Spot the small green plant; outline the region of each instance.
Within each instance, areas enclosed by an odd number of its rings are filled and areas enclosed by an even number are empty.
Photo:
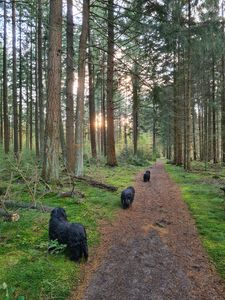
[[[59,244],[58,240],[51,240],[49,243],[48,250],[50,250],[50,253],[53,254],[59,254],[63,252],[64,252],[64,251],[67,246],[68,245],[63,244]]]
[[[14,299],[12,297],[15,291],[15,288],[9,287],[8,287],[7,283],[3,282],[4,283],[0,285],[0,290],[4,290],[5,292],[5,294],[3,300],[10,300]]]
[[[146,152],[142,150],[138,150],[136,155],[133,154],[133,149],[130,148],[126,149],[126,148],[122,150],[118,158],[119,162],[122,163],[126,162],[127,163],[131,165],[138,166],[145,166],[149,165],[150,159],[150,155]]]

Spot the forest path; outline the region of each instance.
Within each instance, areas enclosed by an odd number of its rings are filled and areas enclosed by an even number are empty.
[[[177,185],[171,181],[162,163],[156,163],[151,170],[151,182],[143,183],[143,173],[137,175],[134,186],[136,192],[133,207],[129,209],[120,211],[118,217],[112,224],[106,223],[102,225],[102,244],[91,254],[89,262],[84,267],[84,277],[80,286],[73,294],[72,299],[99,300],[103,299],[112,300],[176,300],[215,300],[225,299],[225,287],[216,273],[201,245],[193,220],[190,215],[186,204],[182,201],[180,191]]]

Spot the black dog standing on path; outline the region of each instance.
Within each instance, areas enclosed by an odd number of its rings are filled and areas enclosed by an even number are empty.
[[[128,187],[128,188],[122,191],[121,196],[121,204],[123,209],[129,208],[129,206],[131,206],[134,199],[135,191],[136,190],[132,187]]]
[[[145,182],[149,182],[150,180],[150,174],[151,174],[149,170],[148,170],[144,173],[143,177],[143,181]]]
[[[71,260],[78,261],[83,257],[87,260],[88,258],[88,252],[87,237],[86,232],[84,226],[78,223],[69,223],[67,220],[67,216],[65,210],[62,208],[54,208],[51,212],[51,217],[49,223],[49,236],[50,240],[58,240],[59,244],[66,244],[69,255]],[[51,251],[51,249],[48,250]]]

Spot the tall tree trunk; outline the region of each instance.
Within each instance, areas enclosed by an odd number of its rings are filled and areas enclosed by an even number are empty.
[[[152,133],[153,135],[153,157],[156,158],[157,151],[156,144],[157,126],[157,105],[159,102],[159,89],[157,85],[155,84],[154,83],[153,90],[152,104],[153,106],[153,117],[152,115],[153,129]]]
[[[26,149],[30,148],[29,147],[29,74],[27,71],[26,77]],[[27,54],[27,69],[28,71],[29,65],[29,58]]]
[[[39,106],[39,102],[38,83],[38,33],[37,35],[38,29],[38,17],[37,19],[36,27],[35,42],[36,40],[35,49],[35,88],[35,94],[36,98],[35,103],[35,143],[36,157],[38,157],[38,159],[40,155],[39,142]]]
[[[222,153],[221,158],[223,163],[225,163],[225,55],[223,54],[222,53],[221,64],[221,149]],[[224,22],[224,0],[222,2],[222,36],[223,44],[225,41]]]
[[[198,100],[198,126],[199,136],[198,134],[199,142],[199,152],[201,162],[203,159],[203,146],[202,133],[203,129],[202,122],[203,117],[202,114],[202,106],[200,104],[200,100]]]
[[[108,0],[108,46],[107,69],[107,164],[110,166],[115,166],[117,165],[115,149],[114,125],[114,113],[113,90],[113,85],[114,63],[114,0]]]
[[[171,144],[171,126],[169,122],[168,134],[167,143],[167,152],[166,156],[167,154],[167,159],[171,160],[172,153]]]
[[[30,57],[30,110],[29,114],[30,120],[29,119],[30,131],[30,150],[34,149],[33,148],[33,64],[33,47],[32,38],[33,34],[32,25],[31,27],[31,40]]]
[[[94,88],[94,68],[92,60],[91,45],[90,27],[90,23],[89,25],[88,31],[89,47],[88,60],[89,80],[89,115],[90,131],[91,147],[92,157],[95,158],[97,157],[96,144],[96,124],[95,107]],[[97,130],[100,131],[100,129]]]
[[[187,61],[188,61],[187,66],[187,105],[186,109],[187,119],[187,131],[186,133],[187,145],[186,154],[187,152],[186,158],[187,156],[186,169],[188,172],[191,168],[191,102],[192,104],[191,97],[191,0],[188,0],[188,42]]]
[[[210,82],[208,79],[208,86],[206,88],[207,93],[208,91],[207,97],[208,106],[207,121],[208,131],[207,129],[208,135],[208,161],[212,160],[213,156],[212,149],[213,151],[212,143],[213,139],[212,132],[212,107],[210,101],[208,99],[210,99],[211,96],[210,91]]]
[[[86,48],[88,33],[89,6],[89,0],[83,0],[83,13],[82,30],[80,38],[79,49],[78,73],[78,84],[77,97],[76,118],[75,141],[75,176],[83,176],[83,134],[84,112],[84,98],[85,76],[85,64]]]
[[[49,35],[49,42],[48,65],[48,77],[47,100],[47,112],[46,116],[45,139],[44,156],[42,174],[43,178],[47,181],[54,181],[59,179],[59,171],[60,167],[59,158],[59,141],[60,119],[60,105],[61,83],[61,64],[62,30],[62,0],[50,0]]]
[[[182,115],[181,94],[181,80],[180,75],[181,71],[180,52],[180,47],[181,46],[177,45],[175,50],[174,51],[174,163],[177,165],[182,165]]]
[[[102,119],[101,136],[101,150],[104,156],[106,156],[106,146],[107,148],[106,141],[106,128],[105,124],[106,118],[105,99],[105,69],[104,65],[105,61],[105,56],[103,52],[102,68],[102,72],[101,89],[101,109]]]
[[[138,137],[138,120],[139,102],[139,97],[138,92],[139,87],[138,72],[138,66],[136,62],[134,64],[134,68],[133,72],[132,81],[133,92],[132,96],[133,100],[132,106],[133,124],[133,139],[134,155],[137,155]]]
[[[183,124],[183,134],[184,132],[183,139],[184,140],[183,143],[184,144],[183,151],[183,165],[185,170],[186,170],[187,164],[187,100],[186,102],[187,96],[187,75],[185,62],[183,62],[183,87],[184,85],[183,94],[183,105],[184,109],[183,110],[183,114],[182,116],[184,121]],[[184,56],[185,56],[185,51],[183,52]]]
[[[66,64],[67,68],[66,70],[67,74],[66,85],[66,167],[69,173],[74,171],[75,156],[74,149],[75,151],[74,138],[75,138],[74,133],[74,109],[73,94],[74,72],[73,58],[74,54],[73,45],[73,0],[67,0],[67,53]]]
[[[173,65],[174,69],[173,80],[173,115],[174,113],[173,120],[173,126],[174,148],[174,164],[177,164],[177,143],[178,145],[177,138],[178,123],[178,119],[177,106],[178,108],[177,100],[178,96],[177,95],[177,66],[176,59],[177,61],[176,54],[176,49],[174,50],[173,59]]]
[[[44,112],[43,93],[43,74],[42,70],[43,66],[42,51],[42,41],[43,43],[42,34],[42,4],[43,0],[38,0],[38,89],[39,119],[39,131],[40,151],[40,155],[41,159],[43,159],[44,147]]]
[[[9,144],[10,138],[9,125],[8,106],[8,98],[7,69],[7,16],[6,1],[4,1],[4,29],[3,48],[3,101],[4,129],[4,150],[6,154],[9,152]]]
[[[204,130],[204,106],[202,103],[202,118],[201,122],[202,126],[201,124],[202,128],[202,133],[201,137],[202,141],[202,161],[204,161],[204,137],[205,139]]]
[[[208,157],[209,153],[208,149],[209,145],[209,142],[208,137],[209,139],[208,130],[208,106],[207,99],[205,99],[204,108],[204,155],[205,169],[206,169],[208,161]]]
[[[225,56],[223,53],[221,62],[222,68],[222,72],[221,93],[221,132],[222,154],[222,162],[225,163]],[[225,39],[224,40],[225,42]]]
[[[212,123],[213,135],[213,162],[216,163],[218,162],[217,157],[217,142],[216,125],[216,111],[215,94],[215,63],[214,50],[213,48],[212,61],[212,100],[213,104],[212,111],[212,119],[213,125]]]
[[[19,149],[18,144],[18,120],[17,101],[17,76],[16,53],[16,17],[15,0],[12,0],[12,42],[13,62],[13,114],[14,134],[14,153],[17,158],[18,158],[18,153]]]
[[[20,27],[19,25],[20,32],[19,37],[20,35],[19,42],[19,57],[20,61],[19,70],[19,147],[20,153],[22,150],[22,8],[20,5],[20,12],[19,21]]]
[[[3,145],[3,89],[2,78],[0,78],[0,144]]]
[[[181,73],[180,48],[178,48],[178,73],[179,75],[177,79],[177,111],[177,153],[176,164],[180,166],[182,165],[183,160],[182,137],[182,124],[183,126],[182,120],[183,122],[182,116],[183,112],[182,99],[182,88],[181,84],[182,82],[180,76]],[[178,47],[180,47],[179,44]]]
[[[197,156],[196,141],[196,118],[195,105],[193,101],[192,108],[192,126],[193,142],[193,156],[194,160],[197,160]]]
[[[61,110],[60,113],[60,141],[62,156],[64,164],[65,167],[66,165],[66,145],[65,138],[64,129],[62,117]]]

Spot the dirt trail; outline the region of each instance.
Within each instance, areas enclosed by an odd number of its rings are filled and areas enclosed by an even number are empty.
[[[91,255],[89,262],[84,267],[84,277],[79,287],[70,299],[83,300],[99,300],[103,299],[112,300],[176,300],[220,300],[225,299],[225,286],[220,279],[211,265],[198,237],[194,223],[189,213],[186,205],[181,199],[179,188],[170,179],[161,163],[157,163],[151,170],[151,183],[143,183],[142,178],[143,174],[138,175],[134,186],[136,191],[133,207],[127,210],[121,210],[117,219],[113,224],[102,224],[102,244]]]

